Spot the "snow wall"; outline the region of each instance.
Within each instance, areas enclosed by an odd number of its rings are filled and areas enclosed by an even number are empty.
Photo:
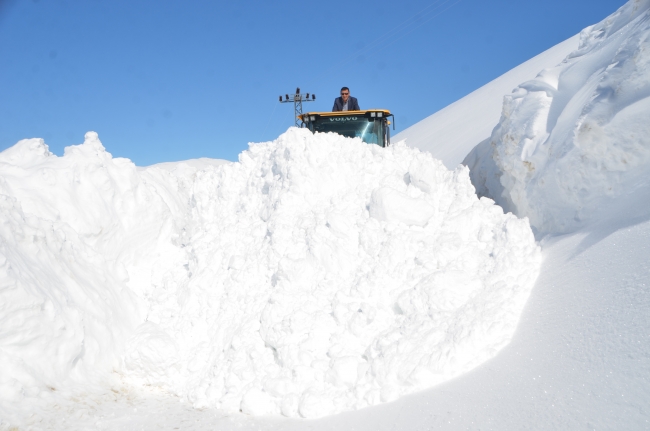
[[[463,163],[471,168],[471,178],[479,195],[491,197],[506,210],[528,218],[538,234],[567,233],[605,216],[612,199],[623,199],[637,189],[649,186],[647,173],[650,168],[650,0],[632,0],[602,22],[581,31],[579,49],[571,54],[558,66],[541,72],[534,80],[523,83],[512,94],[505,97],[501,119],[493,132],[490,140],[476,147]]]
[[[291,128],[276,141],[251,145],[237,163],[201,162],[137,168],[128,159],[112,158],[92,131],[82,145],[67,147],[62,158],[51,154],[41,139],[23,140],[0,154],[0,417],[8,417],[26,396],[48,400],[67,392],[111,389],[119,384],[152,385],[199,406],[247,413],[315,417],[385,402],[452,378],[494,356],[510,340],[540,267],[541,255],[527,221],[506,213],[490,199],[476,197],[466,166],[450,171],[428,154],[399,144],[385,149],[341,136]]]
[[[533,78],[544,68],[555,66],[577,48],[579,43],[579,34],[572,37],[543,52],[514,68],[462,98],[393,136],[392,141],[406,140],[407,145],[429,152],[442,161],[444,165],[450,169],[454,169],[478,143],[489,140],[494,127],[499,121],[503,103],[503,96],[509,93],[521,83]]]

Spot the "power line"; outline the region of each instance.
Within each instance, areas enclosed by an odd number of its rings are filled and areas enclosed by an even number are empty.
[[[263,132],[262,136],[265,136],[266,130],[267,130],[270,123],[273,117],[275,111],[278,105],[275,105],[274,103],[274,107],[268,121],[267,122]]]
[[[389,45],[405,36],[446,11],[462,0],[458,0],[453,3],[441,11],[429,17],[414,27],[410,28],[407,25],[411,23],[411,21],[416,20],[423,15],[427,15],[438,10],[438,6],[441,7],[453,0],[436,0],[431,4],[413,15],[392,29],[372,41],[368,44],[348,56],[343,60],[329,67],[319,74],[314,77],[319,78],[333,69],[338,68],[340,63],[344,64],[361,53],[368,50],[391,36],[391,35],[396,34],[396,36],[389,42],[385,46]],[[408,29],[406,33],[399,35],[402,31]]]
[[[387,46],[402,38],[415,30],[423,25],[427,22],[447,11],[449,9],[455,5],[461,2],[463,0],[456,0],[456,1],[438,13],[421,22],[420,24],[410,29],[408,32],[404,33],[398,37],[395,38],[386,44],[385,46]]]
[[[445,12],[463,0],[457,0],[450,4],[451,0],[437,0],[402,22],[398,25],[372,41],[367,45],[363,47],[351,54],[342,61],[344,63],[361,53],[368,50],[390,38],[392,38],[383,46],[387,46],[399,40]],[[290,95],[286,93],[284,101],[280,95],[279,101],[282,103],[294,103],[295,126],[300,127],[298,116],[302,114],[302,101],[314,101],[316,95],[312,95],[312,100],[309,99],[309,93],[307,93],[306,98],[300,94],[300,89],[298,88],[295,94]],[[311,79],[316,79],[327,73],[339,65],[333,65]],[[408,27],[415,20],[421,20],[417,25]],[[270,122],[270,118],[264,130],[266,131]],[[426,19],[422,20],[422,16],[426,16],[429,15]],[[448,6],[441,10],[446,4]]]

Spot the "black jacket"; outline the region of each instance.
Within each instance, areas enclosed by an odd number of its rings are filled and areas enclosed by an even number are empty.
[[[348,109],[349,111],[360,110],[357,99],[354,97],[350,96],[348,99]],[[339,111],[343,111],[342,110],[344,103],[342,97],[339,97],[335,99],[334,105],[332,109],[333,112]]]

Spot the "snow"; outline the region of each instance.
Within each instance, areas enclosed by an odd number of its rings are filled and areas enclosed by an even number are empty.
[[[2,397],[10,405],[79,383],[109,388],[117,382],[158,387],[196,406],[257,415],[318,417],[392,400],[460,375],[495,355],[510,340],[541,263],[541,255],[527,222],[505,213],[489,199],[477,199],[465,166],[451,172],[427,153],[398,144],[385,149],[333,134],[316,134],[294,127],[272,142],[251,145],[237,163],[184,163],[138,169],[128,160],[110,157],[94,132],[88,132],[84,144],[67,148],[63,157],[52,156],[41,139],[24,140],[0,155],[3,198],[3,304],[8,337],[1,346],[8,365],[0,373],[8,388]]]
[[[602,216],[616,198],[628,195],[637,188],[650,186],[645,174],[650,166],[650,123],[647,116],[650,111],[650,17],[647,0],[629,3],[604,21],[583,31],[579,48],[557,67],[545,70],[534,79],[521,84],[512,95],[506,95],[502,117],[490,140],[468,157],[467,162],[472,169],[472,177],[479,194],[492,197],[507,211],[528,217],[539,234],[571,232]]]
[[[650,420],[650,332],[650,217],[648,175],[647,43],[650,0],[632,0],[602,22],[582,31],[580,48],[559,65],[545,64],[541,73],[507,96],[491,136],[436,143],[424,152],[398,144],[386,149],[335,136],[290,129],[274,142],[253,144],[237,163],[191,161],[141,168],[107,153],[93,132],[59,158],[51,155],[41,140],[24,140],[0,154],[0,356],[0,429],[243,429],[321,430],[338,429],[648,429]],[[466,165],[449,170],[433,157],[452,154],[461,140],[466,146]],[[474,193],[469,176],[480,195],[493,197],[513,215]],[[430,130],[442,130],[441,115],[426,121]],[[535,243],[525,215],[529,217],[539,242]]]
[[[499,121],[504,96],[510,93],[521,83],[534,78],[541,70],[555,66],[578,47],[579,34],[554,46],[509,71],[464,97],[390,138],[393,143],[405,140],[408,145],[429,152],[444,163],[449,169],[454,169],[479,142],[489,140],[492,130]]]
[[[164,162],[145,167],[138,167],[138,170],[143,171],[149,168],[159,168],[170,171],[174,171],[180,169],[196,171],[205,169],[213,166],[217,166],[228,163],[228,161],[219,159],[201,158],[193,159],[176,162]]]

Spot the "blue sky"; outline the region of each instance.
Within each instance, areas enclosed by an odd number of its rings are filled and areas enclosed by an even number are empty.
[[[626,2],[619,0],[521,0],[345,1],[311,2],[297,1],[267,2],[243,0],[230,1],[74,0],[0,0],[0,151],[24,138],[43,137],[53,153],[61,155],[65,146],[82,143],[85,132],[94,130],[114,157],[130,157],[138,166],[201,157],[234,160],[250,143],[274,139],[293,124],[293,105],[278,103],[278,95],[293,92],[297,86],[318,96],[316,102],[304,105],[307,110],[330,110],[341,86],[348,86],[363,108],[387,108],[395,113],[397,132],[439,110],[523,62],[606,17]]]

